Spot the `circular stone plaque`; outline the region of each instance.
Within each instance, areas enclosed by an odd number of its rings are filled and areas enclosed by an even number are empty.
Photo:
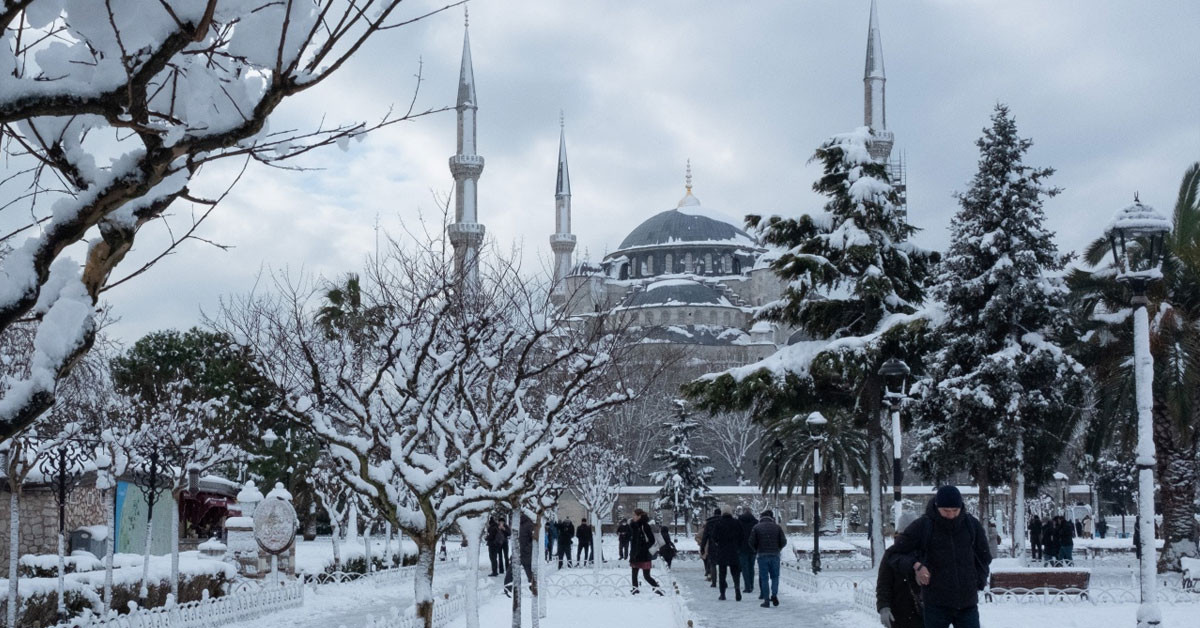
[[[255,538],[260,548],[271,554],[280,554],[287,551],[294,541],[296,528],[296,513],[293,507],[289,502],[279,499],[267,499],[260,503],[255,510],[253,518]]]

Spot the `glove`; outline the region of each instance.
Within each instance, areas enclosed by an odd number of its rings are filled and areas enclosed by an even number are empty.
[[[892,628],[894,617],[889,607],[885,607],[879,610],[880,622],[886,628]]]

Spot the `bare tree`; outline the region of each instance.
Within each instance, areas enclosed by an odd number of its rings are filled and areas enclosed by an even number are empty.
[[[713,415],[700,421],[702,437],[701,441],[705,448],[725,463],[732,471],[737,485],[742,486],[750,484],[745,474],[746,463],[752,453],[761,440],[763,431],[754,421],[750,412],[740,411]]]
[[[21,217],[21,226],[0,238],[12,248],[0,264],[0,335],[24,320],[35,323],[36,337],[28,376],[6,382],[0,402],[0,441],[12,436],[53,405],[56,383],[95,342],[95,305],[101,292],[143,272],[148,264],[114,280],[112,276],[142,227],[161,216],[178,199],[201,207],[192,223],[155,261],[186,239],[200,239],[195,231],[225,195],[202,199],[188,187],[206,164],[227,158],[274,163],[433,111],[415,111],[414,101],[374,122],[271,132],[266,122],[280,104],[323,81],[341,68],[376,34],[413,23],[448,7],[417,15],[400,16],[400,0],[250,0],[242,2],[116,0],[64,3],[60,0],[11,0],[0,5],[0,149],[12,174],[0,181],[0,209]],[[83,265],[70,259],[67,251],[87,237],[91,238]]]

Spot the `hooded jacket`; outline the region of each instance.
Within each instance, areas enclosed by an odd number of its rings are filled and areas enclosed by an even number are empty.
[[[876,611],[890,607],[894,620],[892,628],[920,628],[924,625],[921,610],[918,604],[920,589],[912,572],[907,573],[895,568],[890,564],[896,555],[896,546],[894,545],[886,550],[878,572],[876,588]]]
[[[978,520],[962,508],[956,518],[951,520],[942,517],[931,499],[924,515],[909,525],[894,545],[895,553],[890,559],[892,567],[906,576],[914,573],[913,566],[918,561],[928,568],[931,576],[929,585],[922,587],[922,599],[925,604],[946,608],[963,609],[978,605],[978,593],[986,584],[989,566],[992,559],[986,533]]]

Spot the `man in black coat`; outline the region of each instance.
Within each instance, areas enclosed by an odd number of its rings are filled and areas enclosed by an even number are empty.
[[[534,521],[522,511],[520,518],[520,525],[518,533],[518,539],[520,555],[519,559],[532,592],[536,589],[532,569],[533,535]],[[506,594],[511,593],[514,570],[510,564],[504,580]]]
[[[578,526],[576,532],[576,537],[578,544],[576,559],[576,565],[582,565],[589,564],[593,559],[593,535],[592,526],[584,519]]]
[[[726,600],[727,578],[727,571],[731,571],[736,600],[741,602],[740,573],[739,551],[746,540],[741,523],[732,516],[732,512],[727,509],[715,523],[714,528],[710,536],[709,553],[710,557],[714,555],[719,575],[719,600]]]
[[[720,519],[721,512],[719,508],[714,510],[714,514],[706,520],[702,529],[701,536],[699,543],[700,553],[704,561],[706,577],[710,579],[712,588],[717,586],[717,574],[716,563],[710,549],[712,541],[712,534],[715,529],[716,522]]]
[[[753,515],[749,506],[742,507],[742,513],[738,516],[738,520],[742,527],[744,535],[742,544],[739,548],[739,565],[744,584],[744,592],[753,592],[755,553],[748,543],[751,532],[758,521]]]
[[[619,560],[626,560],[629,556],[630,534],[630,525],[626,519],[622,519],[616,529],[619,547]]]
[[[892,566],[893,558],[896,554],[896,545],[894,544],[886,550],[878,572],[876,590],[876,602],[881,624],[886,628],[923,628],[924,622],[919,601],[921,593],[914,574],[901,571]],[[911,513],[906,512],[901,516],[896,537],[897,541],[903,535],[902,531],[917,518]]]
[[[487,526],[485,538],[492,572],[488,575],[493,577],[505,572],[505,544],[507,539],[500,521],[493,517],[491,517]]]
[[[978,593],[986,585],[989,567],[992,558],[986,533],[977,519],[964,510],[961,494],[955,486],[942,486],[930,502],[924,515],[908,526],[894,545],[895,551],[891,566],[905,576],[912,573],[921,586],[926,628],[979,628]]]
[[[1051,565],[1056,565],[1058,560],[1058,555],[1060,547],[1059,538],[1057,517],[1054,517],[1044,523],[1042,529],[1042,553],[1044,564]]]
[[[564,558],[570,567],[571,560],[571,547],[573,539],[575,535],[575,527],[569,517],[558,523],[559,532],[558,535],[558,568],[562,569]]]
[[[1042,523],[1038,515],[1034,515],[1028,526],[1032,560],[1040,560],[1042,556]]]

